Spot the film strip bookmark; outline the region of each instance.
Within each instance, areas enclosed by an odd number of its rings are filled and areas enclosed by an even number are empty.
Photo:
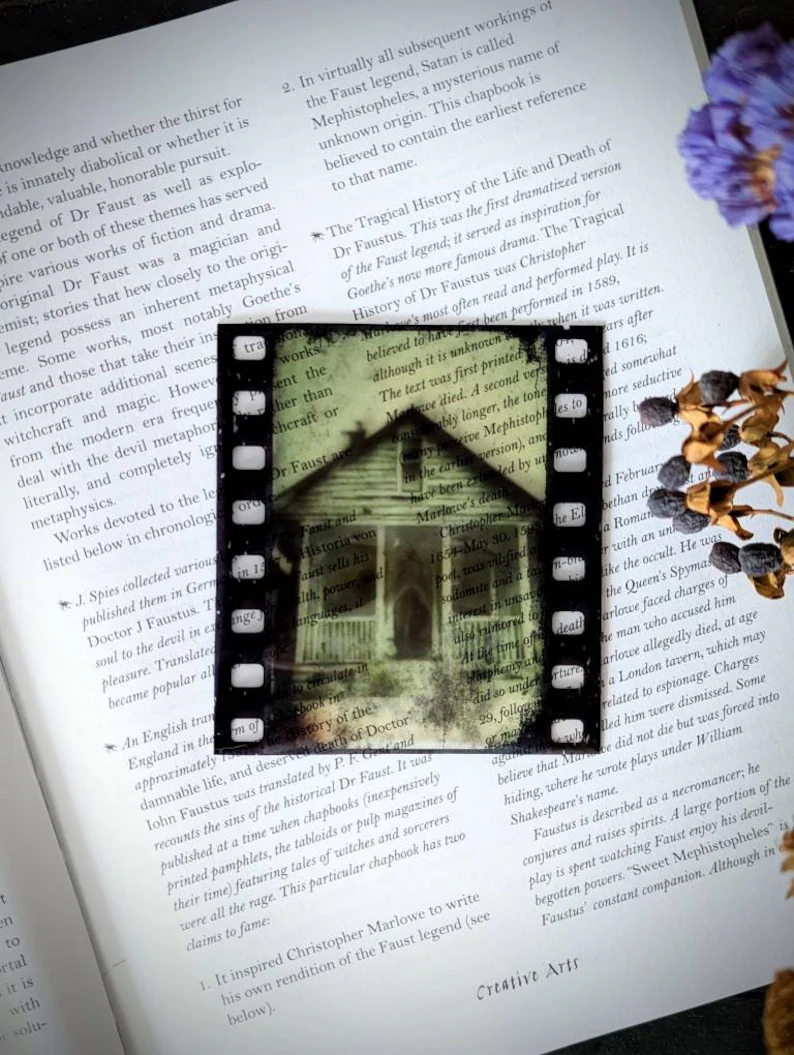
[[[217,528],[218,550],[216,602],[215,725],[215,752],[240,751],[262,742],[265,718],[273,696],[273,670],[267,655],[267,643],[272,639],[275,605],[266,576],[272,565],[272,542],[268,522],[272,499],[273,357],[260,328],[243,325],[223,325],[218,332],[218,445]]]
[[[498,651],[515,645],[492,635],[516,630],[504,604],[518,604],[514,589],[508,602],[497,599],[498,585],[540,582],[540,591],[521,593],[524,662],[533,624],[540,629],[542,656],[542,698],[539,709],[526,717],[511,739],[467,746],[416,746],[416,750],[596,751],[600,748],[603,383],[602,327],[395,326],[391,327],[225,324],[218,327],[218,543],[215,690],[215,752],[303,751],[284,723],[288,708],[277,692],[286,672],[300,664],[316,671],[318,684],[334,678],[327,671],[346,657],[333,649],[341,639],[315,632],[316,621],[327,634],[339,626],[371,659],[424,660],[429,667],[432,630],[434,660],[448,658],[434,646],[454,647],[454,635],[442,636],[442,611],[432,614],[421,598],[420,572],[413,570],[414,586],[400,581],[399,564],[389,573],[389,553],[419,549],[425,562],[438,561],[444,583],[456,580],[454,547],[423,551],[414,507],[419,476],[401,454],[396,477],[388,487],[391,519],[377,520],[375,482],[370,483],[360,512],[380,526],[351,535],[353,540],[374,539],[358,545],[347,565],[378,568],[353,606],[317,612],[317,589],[299,585],[309,554],[323,547],[314,544],[303,551],[275,529],[273,435],[279,428],[273,395],[278,349],[285,339],[310,341],[313,354],[337,341],[374,341],[362,362],[384,358],[384,333],[395,343],[388,349],[416,356],[417,349],[443,338],[461,343],[469,356],[501,339],[517,341],[534,363],[541,333],[546,391],[545,498],[541,504],[442,428],[411,407],[369,435],[355,428],[339,465],[354,465],[363,452],[399,450],[414,459],[422,455],[418,435],[437,435],[435,442],[423,441],[433,455],[447,449],[452,463],[473,466],[477,473],[456,485],[487,490],[494,475],[502,482],[492,490],[531,510],[541,531],[540,566],[528,566],[513,579],[497,571],[507,560],[522,561],[520,553],[495,555],[489,575],[463,592],[459,609],[445,609],[462,640],[475,640],[474,659],[483,651],[480,641],[497,642]],[[291,660],[281,658],[278,622],[284,619],[284,582],[294,603],[315,603],[290,625],[310,626]],[[293,488],[293,518],[307,515],[306,495],[328,469],[322,467]],[[444,530],[467,552],[474,514],[465,512]],[[336,744],[316,740],[314,750],[387,750],[390,744]],[[325,592],[335,600],[341,587],[368,582],[351,571],[349,582],[330,581]],[[347,721],[347,716],[320,720],[308,702],[313,731]],[[525,621],[525,604],[537,600],[537,622]],[[315,504],[302,530],[304,542],[320,507]],[[484,372],[487,352],[472,367],[478,375]],[[506,409],[517,404],[517,393],[503,399]],[[476,562],[473,574],[482,576],[485,563]],[[337,509],[350,487],[336,493]],[[438,605],[451,602],[436,589]],[[523,434],[519,428],[511,435],[517,444]],[[361,413],[354,398],[349,412]],[[403,502],[396,521],[394,502]],[[366,704],[367,689],[357,691]],[[336,574],[335,561],[325,570]]]
[[[603,444],[603,328],[570,326],[554,333],[553,352],[548,359],[548,411],[549,417],[544,545],[544,621],[546,694],[540,725],[535,731],[550,749],[598,751],[600,747],[602,510]]]

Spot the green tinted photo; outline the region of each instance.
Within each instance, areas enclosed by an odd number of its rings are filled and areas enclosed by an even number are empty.
[[[497,330],[336,328],[287,331],[274,348],[271,536],[275,615],[270,657],[274,694],[265,737],[271,749],[318,750],[448,750],[508,748],[522,743],[540,707],[543,682],[542,598],[540,549],[546,474],[546,354],[544,346]]]

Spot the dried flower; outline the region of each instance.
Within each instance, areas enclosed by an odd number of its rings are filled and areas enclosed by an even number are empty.
[[[717,460],[722,468],[716,471],[716,475],[734,482],[740,482],[748,478],[748,464],[747,457],[740,452],[732,451],[718,455]]]
[[[740,573],[742,570],[739,560],[739,547],[731,543],[725,542],[718,542],[713,545],[709,558],[710,563],[720,571],[727,574],[733,574]]]
[[[702,530],[710,524],[710,518],[691,509],[686,509],[673,519],[673,528],[678,531],[687,534],[691,534],[696,533]]]
[[[638,407],[641,422],[646,426],[655,427],[667,424],[674,420],[678,409],[676,403],[669,399],[660,397],[651,397],[641,402]]]
[[[715,370],[704,373],[699,381],[700,390],[704,403],[711,405],[726,402],[737,387],[739,377],[731,372]]]
[[[742,547],[739,552],[738,558],[742,571],[749,576],[758,577],[777,572],[780,568],[782,563],[782,556],[780,548],[776,545],[763,543],[752,543]]]
[[[684,512],[686,507],[684,494],[679,491],[663,489],[657,489],[648,496],[647,506],[652,516],[663,518],[671,518]]]
[[[781,386],[786,368],[786,362],[775,368],[746,371],[738,376],[729,371],[707,371],[697,381],[694,377],[675,395],[676,418],[690,427],[679,454],[668,459],[657,472],[662,487],[649,494],[648,507],[653,516],[672,518],[674,529],[689,535],[710,526],[727,530],[743,542],[754,537],[746,525],[750,518],[770,515],[794,522],[794,516],[783,512],[785,487],[794,487],[794,441],[779,431],[779,421],[786,399],[794,394]],[[716,543],[709,558],[713,566],[727,575],[743,571],[757,592],[765,598],[782,598],[787,576],[794,573],[794,530],[776,529],[774,543],[754,543],[741,549],[730,543]],[[778,509],[757,508],[740,500],[739,491],[757,482],[765,482],[774,492]],[[641,406],[647,419],[662,423],[669,419],[671,401],[663,397],[649,398]],[[692,464],[711,472],[694,483],[689,483]],[[741,442],[757,449],[751,456],[734,449]]]
[[[678,455],[669,459],[660,469],[658,473],[658,479],[665,489],[675,490],[683,486],[688,482],[690,475],[690,465],[683,456]]]

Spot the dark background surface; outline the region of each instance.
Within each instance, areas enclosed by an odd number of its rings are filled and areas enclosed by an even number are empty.
[[[0,0],[0,63],[10,62],[118,34],[217,6],[217,0],[121,0],[33,0]],[[564,1049],[557,1055],[648,1055],[652,1053],[686,1055],[760,1055],[765,1051],[761,1029],[764,991],[760,989]],[[728,36],[736,31],[754,28],[764,21],[771,21],[785,38],[794,38],[794,2],[786,0],[694,0],[702,30],[710,53]],[[790,330],[794,333],[794,245],[777,242],[762,228],[764,241]],[[664,953],[653,948],[636,951],[650,962]],[[576,1008],[562,1007],[560,1013],[575,1017]],[[635,985],[643,986],[642,971],[638,971]],[[769,964],[770,972],[789,964]],[[12,100],[2,99],[0,106],[14,105]],[[746,910],[746,906],[737,905],[737,913]],[[0,141],[2,137],[2,121],[0,117]],[[794,942],[791,959],[794,964]]]

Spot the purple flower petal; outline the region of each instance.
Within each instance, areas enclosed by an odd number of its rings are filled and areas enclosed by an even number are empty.
[[[790,192],[794,192],[794,142],[783,142],[781,152],[775,164],[777,174],[780,185],[780,190],[783,191],[788,188]]]
[[[756,77],[764,72],[774,77],[778,70],[778,54],[783,41],[773,27],[768,23],[751,32],[735,34],[715,53],[710,70],[704,76],[704,86],[711,102],[727,102],[741,105],[746,102]]]
[[[794,41],[785,43],[771,25],[767,24],[752,32],[733,35],[719,50],[703,80],[711,102],[697,111],[692,111],[677,143],[691,187],[702,197],[714,200],[722,216],[733,226],[756,223],[769,216],[771,229],[778,237],[794,241]]]
[[[781,187],[778,191],[777,196],[780,208],[770,217],[770,229],[777,238],[786,241],[794,241],[794,187]]]
[[[685,163],[687,177],[694,190],[702,197],[715,200],[721,214],[731,226],[735,226],[758,223],[769,215],[777,205],[772,190],[776,182],[776,172],[770,160],[759,154],[744,140],[739,107],[722,104],[708,104],[699,111],[692,112],[687,125],[679,137],[678,146]]]
[[[783,241],[794,242],[794,215],[782,213],[775,213],[770,218],[770,229],[777,238]]]
[[[794,45],[788,44],[781,47],[779,67],[774,77],[766,72],[758,76],[742,113],[742,123],[748,128],[748,139],[756,150],[768,150],[777,147],[783,148],[788,142],[794,146]]]

